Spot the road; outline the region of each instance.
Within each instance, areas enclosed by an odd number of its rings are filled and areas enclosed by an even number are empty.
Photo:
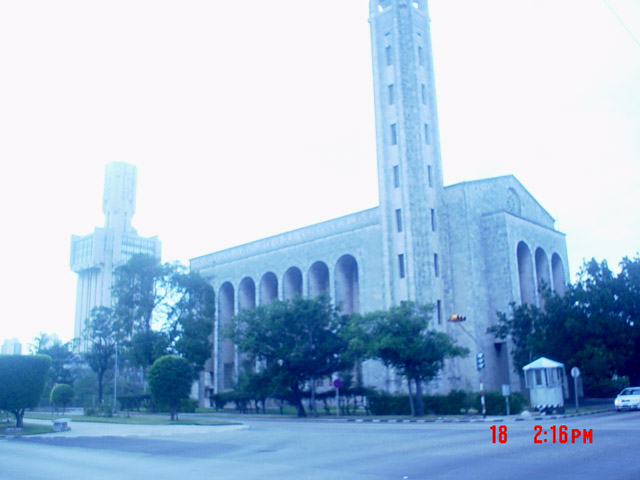
[[[200,479],[338,479],[361,480],[384,479],[429,480],[450,479],[587,480],[594,479],[640,480],[640,411],[559,419],[516,421],[512,417],[501,423],[439,423],[409,424],[361,423],[335,421],[249,420],[245,429],[221,429],[193,427],[172,430],[171,426],[134,432],[125,427],[96,434],[94,429],[84,436],[72,433],[77,424],[65,435],[0,439],[0,478],[15,480],[64,479],[88,478],[95,479],[177,480]],[[585,444],[582,437],[575,443],[552,443],[551,426],[567,425],[568,429],[592,430],[592,441]],[[507,430],[506,443],[492,442],[491,425],[504,425]],[[534,444],[535,424],[548,433],[539,437],[547,443]]]

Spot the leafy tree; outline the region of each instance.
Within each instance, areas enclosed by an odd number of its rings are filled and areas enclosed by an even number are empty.
[[[310,300],[298,296],[292,300],[284,302],[276,300],[269,305],[242,311],[232,319],[228,334],[239,348],[250,364],[260,363],[276,384],[272,383],[273,389],[286,396],[288,402],[296,408],[298,416],[303,417],[307,414],[302,403],[304,383],[310,382],[312,393],[312,406],[315,392],[315,380],[322,378],[349,367],[344,355],[349,344],[340,334],[346,319],[338,314],[325,295]]]
[[[52,389],[54,385],[60,383],[73,384],[74,380],[73,371],[69,368],[73,362],[74,358],[72,342],[63,343],[56,341],[51,344],[39,342],[38,348],[35,353],[40,354],[44,354],[50,356],[52,360],[50,371],[48,386]],[[37,336],[37,339],[42,338]]]
[[[87,348],[83,355],[84,359],[93,371],[97,373],[98,387],[98,402],[103,403],[103,382],[105,373],[113,367],[113,362],[116,346],[116,342],[120,333],[118,328],[113,310],[111,308],[102,306],[93,308],[85,325],[83,336],[87,343]]]
[[[511,304],[509,313],[498,312],[498,323],[487,331],[502,339],[509,337],[513,340],[512,353],[516,369],[520,372],[523,366],[541,356],[545,356],[561,362],[569,367],[579,366],[582,371],[586,393],[593,395],[606,394],[600,388],[610,382],[614,375],[628,375],[633,383],[639,381],[640,351],[640,257],[632,261],[626,258],[621,262],[622,272],[616,277],[605,262],[599,263],[594,259],[584,264],[579,273],[576,283],[569,286],[562,297],[543,287],[544,308],[527,305]]]
[[[186,359],[190,364],[196,378],[207,360],[211,357],[213,347],[210,337],[213,330],[213,321],[215,313],[215,298],[213,288],[203,277],[196,272],[185,273],[178,267],[170,278],[176,299],[172,304],[169,310],[165,326],[169,346],[169,350]]]
[[[195,272],[187,272],[185,267],[176,263],[161,264],[157,258],[145,255],[133,255],[127,263],[116,269],[114,285],[112,292],[115,299],[115,314],[125,336],[129,359],[133,364],[146,369],[158,358],[168,353],[177,354],[187,359],[192,366],[195,376],[202,369],[205,362],[211,355],[212,347],[210,336],[212,331],[215,306],[213,290],[206,280]]]
[[[62,406],[64,414],[66,408],[71,402],[74,396],[74,390],[70,385],[66,384],[58,384],[51,390],[50,397],[51,404],[57,407]]]
[[[412,390],[412,381],[415,386],[415,400],[410,400],[413,414],[421,417],[424,413],[422,398],[422,383],[433,379],[443,367],[445,359],[468,355],[468,349],[456,345],[454,341],[443,332],[438,332],[428,329],[433,307],[429,306],[420,306],[410,302],[403,302],[387,310],[375,312],[368,315],[367,319],[372,325],[371,332],[371,355],[379,359],[387,366],[395,368],[399,373],[407,379],[410,399],[414,396]]]
[[[148,375],[149,388],[153,399],[156,404],[163,405],[168,405],[172,421],[178,419],[178,410],[181,401],[188,398],[190,393],[193,378],[193,374],[188,361],[180,357],[167,355],[156,360],[149,370]]]
[[[16,418],[16,428],[22,428],[24,412],[28,408],[33,408],[37,406],[44,390],[51,362],[51,358],[45,355],[31,355],[27,356],[15,355],[0,355],[0,410],[5,410],[14,414]]]

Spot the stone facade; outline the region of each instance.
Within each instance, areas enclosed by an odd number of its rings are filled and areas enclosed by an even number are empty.
[[[370,12],[380,205],[381,206],[190,260],[192,269],[207,277],[218,294],[212,357],[205,369],[200,388],[201,399],[230,387],[237,375],[238,357],[233,345],[220,334],[223,326],[239,310],[269,303],[273,298],[288,299],[297,294],[314,296],[325,290],[344,313],[364,313],[389,307],[405,300],[434,304],[433,328],[446,332],[474,353],[466,358],[449,361],[437,379],[426,386],[429,392],[445,392],[453,388],[478,390],[482,381],[487,389],[499,389],[501,384],[510,384],[513,390],[520,390],[520,377],[511,366],[508,344],[498,343],[485,330],[497,320],[496,311],[507,311],[510,302],[540,303],[536,288],[542,281],[561,292],[569,279],[565,236],[554,229],[554,220],[512,175],[443,186],[427,0],[370,0]],[[370,361],[363,366],[364,384],[393,392],[404,388],[398,377],[378,363]],[[475,353],[484,353],[487,367],[479,373],[475,367]],[[453,313],[468,317],[463,326],[446,321]]]

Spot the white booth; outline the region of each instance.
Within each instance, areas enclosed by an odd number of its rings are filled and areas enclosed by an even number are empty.
[[[526,389],[528,387],[531,406],[540,410],[564,409],[564,399],[567,391],[566,378],[564,364],[542,357],[523,367]]]

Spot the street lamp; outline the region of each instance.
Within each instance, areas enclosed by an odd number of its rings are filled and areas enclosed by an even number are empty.
[[[474,342],[478,351],[476,355],[476,368],[477,368],[480,380],[480,384],[481,402],[483,418],[486,418],[486,408],[484,388],[483,382],[482,371],[485,367],[485,363],[484,354],[480,345],[476,338],[471,333],[466,330],[462,324],[466,320],[466,316],[455,314],[451,314],[448,319],[449,322],[457,324]]]

